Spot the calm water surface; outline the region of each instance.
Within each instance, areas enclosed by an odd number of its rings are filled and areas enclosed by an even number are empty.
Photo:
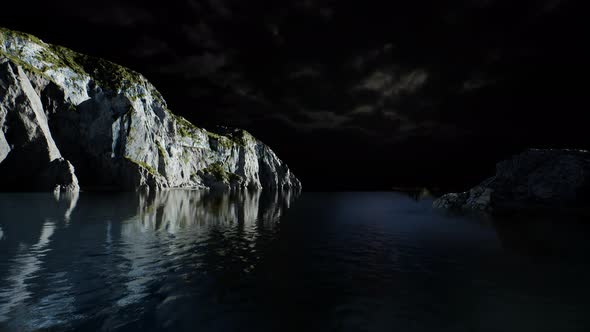
[[[561,217],[500,220],[445,214],[431,210],[431,200],[398,193],[305,193],[300,196],[252,193],[231,194],[172,191],[152,195],[83,193],[76,197],[57,197],[47,194],[0,194],[0,331],[425,331],[590,331],[590,266],[588,262],[590,223]]]

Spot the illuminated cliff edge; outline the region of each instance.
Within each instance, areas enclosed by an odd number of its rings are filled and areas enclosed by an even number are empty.
[[[79,187],[121,190],[180,188],[200,188],[301,189],[301,183],[271,149],[244,130],[228,129],[215,133],[196,127],[185,119],[172,113],[160,93],[140,74],[105,60],[80,54],[63,47],[44,43],[33,36],[0,28],[0,190],[77,191]]]

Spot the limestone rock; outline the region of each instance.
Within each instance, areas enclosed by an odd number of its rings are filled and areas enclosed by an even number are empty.
[[[73,168],[69,162],[63,159],[50,133],[47,116],[44,112],[40,98],[22,68],[9,61],[0,60],[0,129],[0,179],[3,189],[12,190],[37,190],[50,191],[57,187],[61,191],[77,191],[79,188]]]
[[[9,186],[4,182],[0,189],[35,188],[34,183],[24,184],[23,178],[33,175],[31,182],[39,182],[39,175],[51,173],[57,167],[67,174],[75,167],[81,187],[126,190],[180,188],[202,188],[301,189],[301,183],[270,148],[243,130],[224,128],[215,133],[196,127],[185,119],[172,113],[160,93],[142,75],[113,63],[74,52],[62,47],[47,44],[32,36],[0,28],[0,97],[0,122],[0,171],[7,177],[12,174],[13,183]],[[74,181],[56,182],[49,187],[72,188]],[[59,166],[49,166],[53,161],[60,158]]]
[[[9,145],[2,131],[0,131],[0,163],[3,161],[11,150]]]
[[[437,199],[433,203],[433,208],[446,209],[455,210],[462,209],[465,204],[469,196],[469,192],[464,192],[460,193],[449,193],[444,195]]]
[[[49,163],[49,165],[46,170],[42,174],[42,189],[49,188],[55,193],[71,193],[78,192],[80,188],[78,182],[73,165],[68,161],[62,158],[58,158]]]
[[[590,152],[578,150],[531,149],[497,164],[496,175],[465,193],[453,193],[445,195],[434,201],[433,206],[439,208],[462,210],[471,210],[493,212],[531,210],[559,210],[578,211],[586,209],[590,198]]]

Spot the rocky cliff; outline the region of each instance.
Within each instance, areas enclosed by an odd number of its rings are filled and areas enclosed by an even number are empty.
[[[531,149],[497,164],[496,169],[496,175],[488,179],[466,192],[447,194],[434,201],[433,206],[437,208],[491,212],[525,211],[587,211],[590,200],[590,152],[578,150],[563,150]]]
[[[33,36],[0,28],[0,190],[38,190],[75,191],[81,187],[120,190],[179,188],[239,188],[300,189],[301,183],[270,148],[245,131],[237,129],[225,129],[215,133],[196,127],[185,119],[172,113],[160,93],[140,74],[105,60],[83,55],[63,47],[47,44]]]

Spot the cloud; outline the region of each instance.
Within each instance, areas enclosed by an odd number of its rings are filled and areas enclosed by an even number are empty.
[[[145,35],[139,38],[137,42],[134,46],[129,53],[136,57],[140,57],[145,58],[167,54],[172,54],[173,51],[169,44],[165,41],[157,38]]]
[[[551,12],[555,10],[569,0],[548,0],[546,1],[545,1],[542,7],[542,12],[547,13]]]
[[[473,6],[480,8],[485,8],[489,7],[495,3],[497,1],[495,0],[471,0],[470,3]]]
[[[300,130],[307,131],[319,129],[334,129],[341,128],[343,124],[350,122],[352,118],[346,115],[342,115],[331,111],[319,110],[299,110],[294,113],[296,114],[282,113],[275,113],[268,116],[268,117],[279,121],[295,129]]]
[[[470,79],[465,81],[464,81],[461,87],[460,92],[467,92],[475,90],[480,89],[492,83],[494,81],[489,81],[482,79]]]
[[[394,86],[392,91],[396,93],[403,91],[413,93],[420,88],[425,84],[428,78],[428,73],[421,69],[417,69],[401,77],[400,81]]]
[[[270,105],[270,103],[261,92],[257,91],[248,85],[241,82],[239,83],[233,83],[233,92],[237,95],[242,97],[252,102],[255,102],[261,105]]]
[[[295,3],[295,6],[304,10],[309,14],[313,15],[318,16],[327,21],[331,20],[334,15],[334,10],[332,7],[325,4],[321,4],[320,1],[308,0],[304,0]]]
[[[229,62],[229,59],[227,55],[222,53],[216,53],[206,52],[201,55],[192,55],[186,56],[178,60],[171,64],[163,66],[159,69],[162,73],[182,75],[185,79],[191,79],[208,76],[215,73]]]
[[[302,66],[297,70],[293,72],[289,75],[289,78],[293,79],[304,78],[315,78],[321,75],[320,71],[316,68],[313,66]]]
[[[323,7],[325,8],[320,8],[318,12],[320,16],[327,20],[331,20],[333,18],[334,14],[334,12],[332,8]]]
[[[348,114],[352,114],[350,115],[366,114],[373,113],[375,109],[375,106],[373,105],[360,105],[362,106],[357,106],[355,109]]]
[[[207,0],[207,1],[209,5],[212,9],[215,14],[225,19],[230,19],[232,16],[232,12],[223,0]]]
[[[281,45],[285,43],[285,41],[281,33],[279,25],[275,23],[268,23],[266,26],[273,39],[273,40],[276,44]]]
[[[361,82],[352,88],[352,93],[359,92],[370,92],[376,94],[376,104],[382,105],[399,100],[403,95],[414,94],[422,87],[426,84],[429,76],[427,72],[423,69],[405,70],[386,68],[377,69],[361,80]]]
[[[219,42],[216,38],[213,31],[208,24],[202,21],[195,25],[190,25],[186,24],[182,26],[182,31],[187,40],[194,45],[204,49],[213,50],[217,50],[221,48],[221,46]]]
[[[359,89],[375,91],[385,91],[388,87],[392,85],[395,79],[393,75],[389,73],[382,71],[375,71],[361,83],[355,89]]]
[[[350,66],[354,69],[358,71],[363,71],[373,62],[378,60],[383,57],[390,56],[392,52],[393,48],[393,44],[389,43],[386,43],[379,47],[371,50],[365,53],[354,56],[350,61]]]
[[[348,113],[340,114],[332,111],[322,110],[299,110],[294,113],[276,113],[266,116],[283,124],[300,131],[329,130],[335,130],[353,132],[369,137],[377,138],[391,142],[396,142],[412,136],[421,135],[431,132],[440,132],[453,133],[451,128],[431,120],[419,121],[412,120],[411,118],[396,111],[389,110],[383,111],[375,110],[373,106],[369,105],[363,105]]]
[[[95,24],[122,27],[126,28],[153,22],[154,18],[153,13],[143,8],[122,4],[108,6],[98,5],[97,6],[83,7],[85,9],[68,13],[84,18],[90,22]]]
[[[307,111],[306,114],[311,120],[307,127],[318,128],[331,128],[338,127],[345,122],[350,120],[350,117],[343,115],[336,114],[335,112],[329,111]]]

